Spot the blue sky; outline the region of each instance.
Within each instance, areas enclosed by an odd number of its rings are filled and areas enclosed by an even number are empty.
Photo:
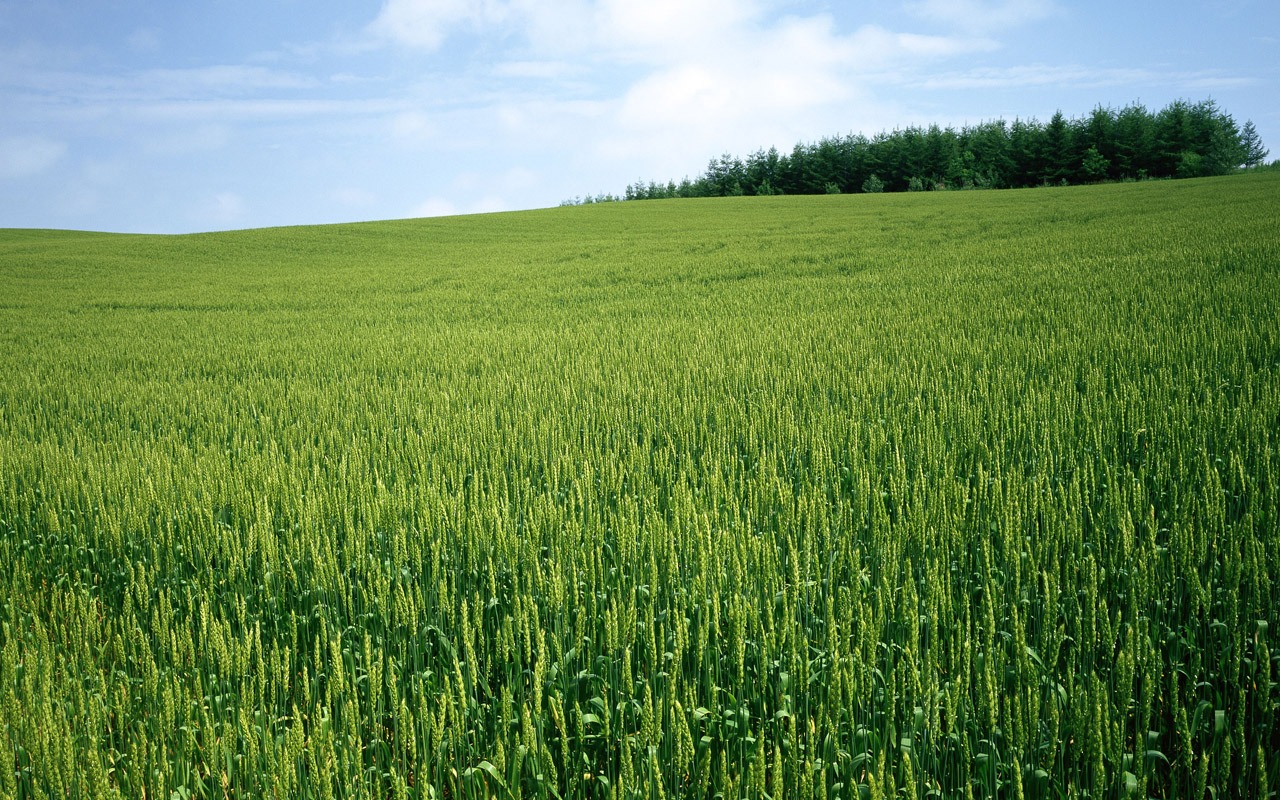
[[[850,132],[873,133],[914,124],[962,125],[983,120],[1083,115],[1099,104],[1119,107],[1136,101],[1155,111],[1174,99],[1214,99],[1241,123],[1251,118],[1275,159],[1280,155],[1280,4],[1273,0],[1070,2],[1066,0],[907,0],[875,3],[784,0],[0,0],[0,226],[151,232],[181,232],[549,207],[574,196],[621,190],[633,180],[696,177],[711,158]]]

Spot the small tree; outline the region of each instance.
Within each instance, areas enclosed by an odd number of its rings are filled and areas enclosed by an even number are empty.
[[[1244,125],[1241,131],[1240,143],[1243,154],[1243,165],[1247,168],[1256,167],[1264,163],[1269,152],[1264,146],[1253,122],[1249,120]]]
[[[834,182],[827,182],[824,187],[825,193],[830,195],[841,194],[841,191],[838,184]]]
[[[919,176],[914,176],[909,180],[908,189],[909,192],[917,192],[926,190],[923,180]]]
[[[1082,172],[1088,181],[1095,182],[1103,180],[1107,175],[1110,165],[1109,161],[1100,154],[1096,147],[1091,146],[1085,153],[1082,163]]]
[[[1190,150],[1186,150],[1181,153],[1175,173],[1176,177],[1181,178],[1190,178],[1199,177],[1204,174],[1204,159],[1200,154]]]
[[[864,181],[861,188],[863,193],[882,193],[885,187],[884,183],[877,175],[873,173]]]

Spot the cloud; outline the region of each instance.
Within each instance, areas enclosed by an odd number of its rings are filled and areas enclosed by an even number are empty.
[[[324,84],[308,76],[251,65],[211,65],[195,68],[166,68],[117,73],[99,73],[52,69],[25,69],[21,78],[24,88],[82,100],[112,101],[203,98],[213,96],[221,97],[250,95],[264,91],[292,91],[319,88]]]
[[[686,173],[722,151],[742,152],[771,145],[783,146],[854,125],[861,129],[874,129],[892,119],[888,105],[874,96],[875,78],[881,71],[928,64],[961,53],[989,49],[993,43],[981,37],[952,37],[897,33],[870,24],[847,34],[839,30],[831,16],[821,15],[770,19],[744,15],[722,42],[710,39],[667,66],[657,67],[631,84],[618,106],[613,135],[598,146],[604,157],[632,161],[666,175]]]
[[[98,73],[59,69],[27,68],[15,71],[11,79],[18,91],[8,93],[15,102],[28,102],[30,112],[44,118],[99,120],[110,118],[125,119],[137,115],[191,119],[224,115],[253,117],[348,112],[353,106],[341,100],[309,100],[304,97],[320,94],[315,92],[328,84],[306,76],[249,65],[216,65],[187,69],[159,69],[117,73]],[[0,77],[5,74],[0,64]]]
[[[563,0],[553,4],[537,0],[385,0],[379,13],[367,30],[376,38],[430,51],[439,48],[450,35],[461,31],[515,33],[536,52],[566,56],[585,54],[605,55],[612,61],[658,64],[685,57],[709,45],[719,48],[731,43],[742,30],[763,17],[764,5],[754,0],[649,0],[641,4],[630,0]]]
[[[447,35],[457,28],[468,26],[474,27],[499,22],[509,13],[509,4],[495,0],[387,0],[376,18],[367,29],[377,37],[390,40],[403,45],[434,50],[442,44]]]
[[[883,70],[906,71],[960,54],[994,49],[997,45],[985,32],[963,30],[950,35],[897,32],[870,25],[842,31],[830,14],[790,14],[801,7],[781,0],[564,0],[553,5],[537,0],[386,0],[367,30],[381,41],[434,53],[452,36],[478,34],[500,43],[510,58],[470,78],[473,83],[462,92],[434,85],[409,90],[416,95],[391,121],[392,140],[449,148],[450,130],[484,130],[485,146],[513,154],[548,147],[570,151],[579,168],[603,175],[623,168],[632,175],[680,175],[695,171],[712,155],[790,143],[843,128],[872,129],[893,119],[871,89]]]
[[[689,59],[709,50],[723,51],[749,45],[749,34],[761,19],[761,8],[748,0],[649,0],[645,2],[630,0],[600,0],[595,10],[595,27],[593,37],[597,46],[616,54],[648,63],[667,63],[671,58]]]
[[[870,25],[860,28],[851,38],[851,44],[856,54],[856,62],[852,65],[865,74],[873,74],[880,70],[905,64],[918,64],[969,53],[993,50],[999,46],[996,42],[986,37],[959,36],[942,36],[892,32],[878,26]]]
[[[615,58],[653,63],[687,52],[710,41],[720,40],[761,15],[762,6],[753,0],[649,0],[641,4],[630,0],[562,0],[554,4],[536,0],[385,0],[377,16],[366,30],[377,39],[429,51],[437,50],[450,35],[460,32],[492,32],[498,29],[517,33],[538,51],[568,54],[608,52]]]
[[[0,139],[0,179],[12,179],[29,177],[43,172],[58,162],[67,151],[65,143],[41,137],[11,137]]]

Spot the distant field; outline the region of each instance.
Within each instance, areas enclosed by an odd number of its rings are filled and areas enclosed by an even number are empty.
[[[1214,179],[1013,191],[635,202],[484,216],[167,237],[0,230],[0,797],[857,798],[1266,797],[1280,786],[1280,173]]]

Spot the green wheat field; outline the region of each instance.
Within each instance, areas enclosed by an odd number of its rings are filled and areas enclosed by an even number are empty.
[[[0,230],[0,796],[8,798],[846,798],[1269,798],[1280,780],[1280,172],[1201,180],[1009,191],[631,202],[482,216],[175,236]]]

